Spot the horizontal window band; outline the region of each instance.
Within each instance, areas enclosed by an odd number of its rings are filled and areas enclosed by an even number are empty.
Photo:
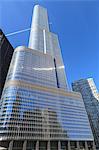
[[[82,98],[80,94],[81,93],[73,92],[65,91],[59,88],[49,88],[42,86],[37,85],[28,83],[27,82],[12,80],[14,81],[10,81],[6,82],[5,87],[5,88],[11,86],[9,85],[13,86],[11,85],[16,86],[23,87],[31,89],[34,89],[46,92],[48,92],[52,93],[57,94],[57,97],[59,94],[62,95],[69,97],[74,98],[81,100],[82,100]]]

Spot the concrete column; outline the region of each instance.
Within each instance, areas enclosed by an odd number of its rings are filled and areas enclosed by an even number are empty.
[[[58,150],[61,150],[61,143],[62,142],[58,141]]]
[[[93,142],[93,150],[96,150],[96,147],[94,141]]]
[[[68,141],[68,150],[71,150],[70,141]]]
[[[50,150],[50,141],[48,141],[47,144],[47,150]]]
[[[26,150],[27,142],[27,140],[25,140],[23,144],[23,149],[21,150]]]
[[[13,141],[10,141],[8,150],[12,150],[13,146]]]
[[[39,150],[39,141],[37,141],[36,144],[36,150]]]
[[[76,145],[77,143],[77,150],[81,150],[80,149],[79,141],[77,141]]]
[[[88,145],[86,140],[85,143],[85,150],[88,150]]]

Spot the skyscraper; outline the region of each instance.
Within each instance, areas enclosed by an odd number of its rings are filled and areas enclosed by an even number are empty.
[[[74,82],[72,85],[74,91],[79,92],[81,93],[84,101],[87,112],[89,119],[90,123],[93,133],[96,145],[96,149],[99,150],[99,94],[96,87],[94,82],[92,78],[87,78],[89,79],[82,79]]]
[[[95,150],[94,141],[88,118],[82,98],[80,93],[72,92],[68,90],[67,85],[64,68],[63,62],[60,49],[57,35],[49,31],[48,18],[46,9],[38,5],[34,6],[34,13],[32,22],[30,35],[29,48],[22,46],[16,48],[12,59],[6,82],[3,92],[1,100],[0,128],[0,142],[1,146],[8,148],[10,150],[64,150],[68,149],[69,150],[75,149]]]
[[[12,56],[14,50],[12,46],[8,40],[5,36],[1,29],[0,30],[0,99],[1,97],[1,96],[5,82],[8,71]]]
[[[57,77],[55,77],[57,82],[57,83],[56,87],[67,90],[67,86],[65,74],[63,62],[61,54],[60,46],[58,40],[58,36],[55,34],[49,31],[49,26],[48,21],[47,10],[44,8],[37,6],[34,8],[33,20],[32,21],[30,36],[29,44],[29,48],[40,51],[41,52],[44,54],[48,54],[54,58],[54,66],[56,66],[55,72]]]

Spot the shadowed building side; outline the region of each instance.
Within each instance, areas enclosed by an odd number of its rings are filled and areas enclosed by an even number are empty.
[[[10,64],[13,53],[14,50],[12,46],[8,40],[5,36],[1,29],[0,30],[0,99],[1,97],[1,96],[5,82],[8,71]]]

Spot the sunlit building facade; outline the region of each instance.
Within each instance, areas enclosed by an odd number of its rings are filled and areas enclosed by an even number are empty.
[[[34,8],[34,13],[31,28],[29,44],[29,48],[22,46],[16,48],[13,56],[8,74],[2,96],[1,100],[0,129],[0,145],[10,150],[74,150],[78,149],[89,150],[95,150],[94,140],[85,108],[82,97],[81,97],[80,93],[72,92],[68,90],[63,61],[57,35],[49,31],[48,19],[47,14],[47,10],[37,4]]]

